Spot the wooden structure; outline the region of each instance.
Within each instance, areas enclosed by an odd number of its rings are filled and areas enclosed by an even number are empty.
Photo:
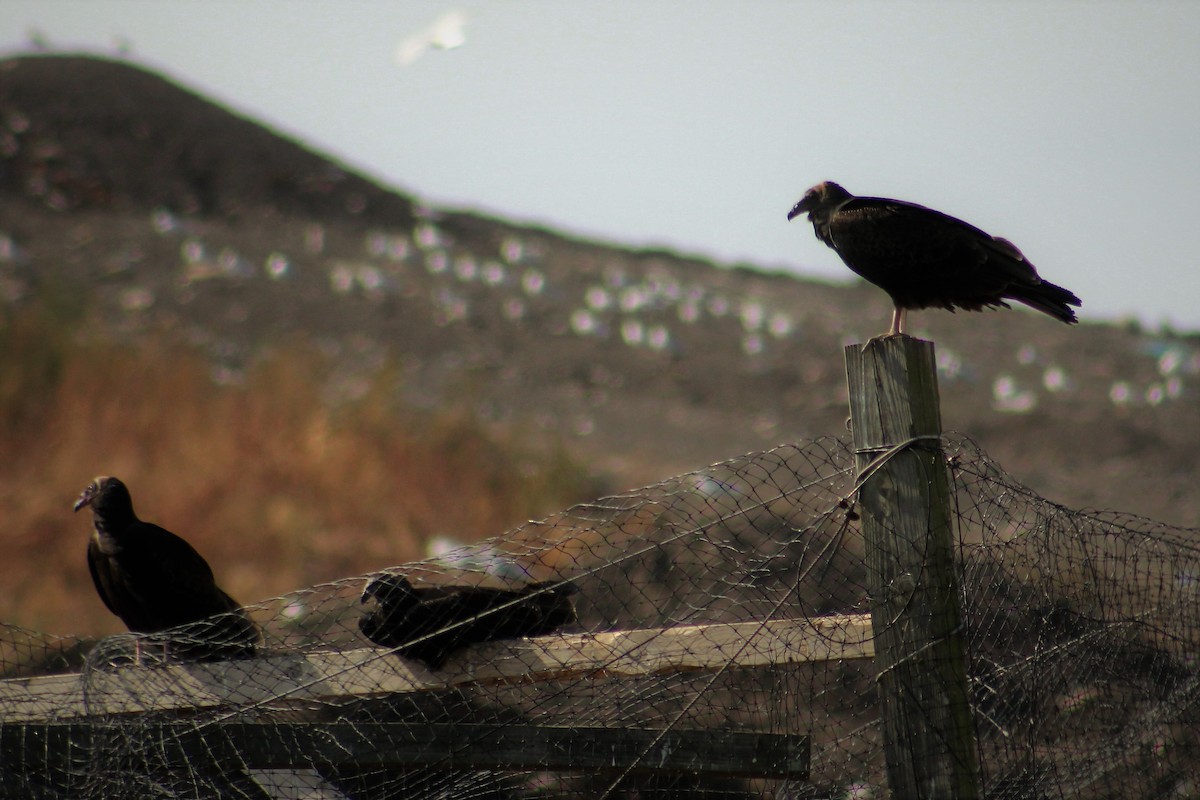
[[[884,747],[890,788],[895,798],[966,800],[979,797],[978,773],[967,685],[966,661],[954,563],[949,484],[940,442],[941,426],[933,343],[906,336],[889,336],[849,346],[845,350],[862,522],[876,651]]]
[[[855,490],[865,542],[871,613],[551,636],[474,646],[434,673],[381,649],[269,653],[248,661],[99,669],[83,674],[0,680],[0,765],[8,774],[68,772],[94,749],[136,730],[139,738],[159,745],[166,760],[190,763],[195,753],[212,762],[231,762],[249,770],[315,770],[334,785],[365,771],[402,772],[415,769],[679,774],[801,780],[809,775],[809,738],[801,735],[711,729],[566,727],[465,722],[331,721],[311,718],[311,708],[477,684],[530,683],[600,675],[637,677],[681,671],[710,671],[854,659],[876,659],[887,775],[893,797],[977,799],[979,790],[954,563],[949,488],[941,442],[933,344],[897,335],[847,347],[846,357],[857,471]],[[230,712],[227,719],[197,727],[186,715],[203,710]]]
[[[397,722],[299,722],[287,707],[303,710],[317,703],[386,697],[392,693],[431,691],[478,682],[532,682],[598,674],[641,676],[677,671],[712,670],[829,660],[871,658],[874,652],[869,619],[864,614],[822,617],[552,636],[473,646],[436,673],[379,649],[265,655],[255,660],[94,670],[87,677],[71,674],[0,681],[0,761],[8,771],[23,768],[53,773],[119,732],[123,720],[137,722],[140,737],[167,744],[180,760],[193,751],[253,769],[317,769],[333,776],[342,771],[436,769],[687,773],[714,776],[803,779],[808,775],[809,743],[807,736],[718,730],[657,730],[522,726],[507,724],[420,724],[421,737],[412,736],[413,726]],[[201,728],[171,715],[195,710],[245,707],[268,702],[271,712],[254,721],[232,720]],[[381,749],[379,742],[400,743]]]

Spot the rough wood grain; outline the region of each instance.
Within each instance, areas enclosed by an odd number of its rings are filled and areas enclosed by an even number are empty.
[[[894,797],[967,799],[979,797],[976,757],[967,690],[965,656],[953,553],[953,535],[948,478],[939,440],[941,427],[933,343],[904,336],[890,336],[848,346],[845,350],[856,460],[861,486],[858,499],[865,542],[885,750],[891,792]]]
[[[869,658],[875,654],[867,615],[841,615],[820,617],[550,636],[475,646],[452,659],[443,670],[432,671],[381,648],[267,655],[254,660],[92,670],[84,676],[79,674],[0,680],[0,723],[68,720],[82,717],[259,704],[263,710],[286,709],[288,705],[438,689],[468,683],[559,679],[598,673],[636,676],[682,670],[716,669],[728,665],[738,668],[829,660]]]
[[[741,777],[805,779],[809,769],[809,737],[795,735],[709,730],[529,726],[507,724],[338,722],[229,722],[202,728],[188,722],[157,722],[122,726],[122,722],[32,724],[0,727],[0,755],[7,766],[32,761],[29,754],[51,754],[83,753],[100,744],[131,736],[161,744],[162,754],[171,762],[186,763],[192,753],[201,752],[206,759],[254,770],[314,768],[334,779],[342,770],[365,771],[431,768],[442,770],[548,770],[564,772],[667,772]],[[64,758],[52,759],[60,769],[67,769]]]

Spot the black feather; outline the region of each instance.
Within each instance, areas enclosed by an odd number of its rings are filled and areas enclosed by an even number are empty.
[[[187,541],[156,525],[137,519],[127,487],[116,477],[99,477],[84,490],[73,509],[92,508],[94,529],[87,550],[88,566],[97,590],[106,607],[136,633],[159,634],[170,630],[163,638],[170,642],[169,653],[184,660],[201,661],[252,657],[260,635],[240,605],[217,585],[209,565]]]
[[[789,221],[806,212],[818,238],[834,250],[852,271],[888,292],[896,309],[891,334],[903,332],[904,310],[934,307],[977,311],[987,307],[1009,307],[1005,300],[1015,300],[1069,324],[1078,321],[1072,306],[1081,306],[1081,300],[1070,291],[1040,278],[1035,268],[1011,242],[989,234],[961,220],[917,204],[883,198],[854,196],[832,181],[812,187],[788,214]]]
[[[385,573],[369,582],[362,596],[362,602],[375,601],[376,606],[359,620],[360,631],[376,645],[395,649],[402,656],[420,661],[434,669],[440,668],[455,651],[480,642],[546,634],[577,620],[571,597],[577,592],[573,584],[564,582],[536,583],[514,590],[461,586],[442,586],[417,589],[403,576]]]

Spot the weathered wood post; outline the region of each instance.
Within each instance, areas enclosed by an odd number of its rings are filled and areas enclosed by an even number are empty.
[[[977,760],[967,690],[965,655],[953,557],[953,533],[948,480],[940,441],[941,427],[933,343],[904,336],[894,336],[848,346],[845,351],[857,470],[860,482],[859,509],[862,517],[888,779],[894,798],[941,798],[962,800],[979,797]]]

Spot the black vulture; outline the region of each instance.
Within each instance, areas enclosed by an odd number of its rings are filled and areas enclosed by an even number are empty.
[[[91,506],[94,527],[88,546],[88,565],[97,590],[105,605],[135,633],[157,634],[183,625],[188,627],[169,635],[169,652],[183,660],[204,661],[252,657],[259,638],[257,629],[237,602],[217,586],[210,565],[185,540],[156,525],[139,520],[134,511],[130,493],[123,482],[114,477],[97,477],[83,492],[73,507],[75,511]]]
[[[851,270],[890,294],[895,307],[889,335],[904,334],[906,310],[932,307],[978,311],[986,307],[1009,307],[1005,300],[1015,300],[1069,324],[1078,321],[1071,306],[1080,306],[1081,300],[1068,290],[1041,279],[1034,267],[1010,241],[991,235],[963,221],[917,204],[884,198],[854,196],[834,182],[823,182],[809,189],[787,215],[789,220],[807,212],[817,237],[836,252]]]
[[[391,648],[406,658],[418,660],[433,669],[440,669],[452,652],[479,642],[546,634],[577,620],[571,597],[578,591],[574,585],[566,582],[534,583],[514,590],[464,586],[440,586],[417,589],[403,576],[388,573],[374,578],[366,587],[360,602],[374,599],[376,607],[359,620],[360,631],[371,641],[380,646]]]

